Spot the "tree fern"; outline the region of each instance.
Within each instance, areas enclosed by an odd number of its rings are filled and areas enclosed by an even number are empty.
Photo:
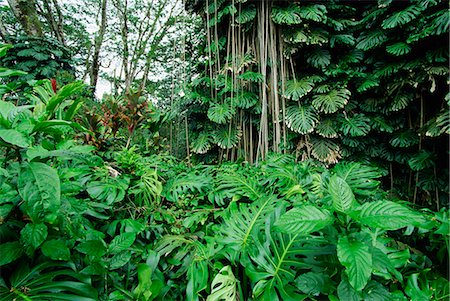
[[[226,102],[222,104],[214,104],[208,109],[208,113],[207,114],[209,119],[214,122],[221,124],[225,124],[226,123],[234,116],[235,112],[235,109],[228,103]]]
[[[319,68],[323,68],[329,65],[331,61],[331,55],[329,51],[325,49],[319,48],[318,48],[313,51],[309,52],[307,55],[307,62],[313,66],[314,67]]]
[[[358,44],[357,42],[356,48],[364,50],[369,50],[373,48],[381,46],[387,39],[387,37],[383,31],[381,30],[374,30],[361,34],[361,35],[358,39]]]
[[[318,121],[318,117],[314,109],[310,107],[306,106],[289,106],[286,111],[286,124],[291,130],[300,134],[306,134],[312,132],[314,128]]]
[[[399,42],[392,45],[387,46],[386,48],[387,52],[396,56],[399,56],[404,55],[410,52],[411,51],[411,47],[407,44],[403,42]]]
[[[401,11],[399,11],[394,13],[390,16],[385,19],[382,23],[382,28],[384,29],[388,29],[392,28],[409,23],[410,22],[416,18],[422,12],[422,8],[420,6],[412,5],[407,8]]]
[[[319,112],[330,113],[334,113],[345,106],[347,104],[351,94],[350,90],[344,89],[340,89],[338,90],[333,90],[326,94],[314,95],[312,104]]]
[[[370,130],[370,119],[360,112],[359,114],[355,114],[351,117],[347,117],[341,118],[341,125],[340,129],[345,135],[349,135],[353,137],[356,136],[362,136],[367,135],[367,134]]]
[[[286,7],[280,7],[276,6],[272,7],[272,11],[271,15],[273,22],[277,24],[288,25],[294,25],[302,23],[302,22],[301,18],[299,14],[299,10],[300,10],[298,6],[294,4],[293,4]]]

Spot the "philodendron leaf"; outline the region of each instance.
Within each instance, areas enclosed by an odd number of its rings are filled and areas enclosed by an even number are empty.
[[[287,212],[281,216],[279,220],[275,222],[275,228],[282,232],[289,233],[293,233],[302,235],[317,231],[329,225],[333,222],[333,218],[329,211],[322,209],[320,209],[312,205],[306,205],[301,207],[292,209]]]
[[[340,212],[346,213],[352,210],[355,204],[355,197],[350,187],[345,180],[335,175],[331,177],[328,188],[329,192],[331,196],[334,209]]]
[[[1,253],[0,260],[0,266],[2,266],[12,262],[19,258],[23,253],[22,247],[20,243],[18,242],[8,242],[6,243],[0,244],[0,255]]]
[[[359,207],[352,216],[353,218],[370,227],[388,230],[396,230],[410,225],[419,226],[426,221],[423,215],[403,205],[390,201],[378,201],[366,203]]]
[[[356,291],[361,291],[366,285],[370,277],[372,269],[372,256],[369,250],[369,247],[362,242],[358,241],[349,241],[348,237],[343,237],[339,239],[337,246],[337,252],[338,258],[341,263],[346,269],[345,271],[348,277],[349,282]]]
[[[48,234],[47,227],[45,224],[41,223],[37,224],[33,223],[28,223],[21,231],[21,239],[23,243],[27,246],[31,247],[33,251],[34,250],[37,249],[45,240],[46,239]]]
[[[37,162],[32,162],[23,166],[18,177],[18,188],[20,195],[25,202],[25,211],[31,218],[35,222],[45,221],[46,222],[52,223],[56,220],[59,209],[61,205],[60,190],[60,180],[56,171],[51,167],[46,164]]]
[[[41,248],[43,254],[51,259],[55,260],[59,260],[68,261],[70,258],[70,250],[62,240],[49,240],[44,243]]]
[[[230,266],[224,266],[214,278],[211,284],[211,294],[207,297],[207,301],[235,301],[237,298],[237,280],[234,275],[232,271]]]

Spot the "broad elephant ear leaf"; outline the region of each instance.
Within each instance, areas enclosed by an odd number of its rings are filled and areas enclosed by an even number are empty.
[[[20,171],[18,179],[18,188],[20,196],[23,197],[25,213],[35,222],[45,222],[52,223],[56,220],[61,203],[60,179],[57,173],[53,168],[46,164],[38,162],[32,162],[24,165]]]

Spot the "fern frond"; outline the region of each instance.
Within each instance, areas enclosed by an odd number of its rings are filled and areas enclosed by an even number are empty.
[[[308,106],[289,106],[286,111],[286,125],[293,131],[300,134],[304,134],[311,133],[314,129],[314,128],[318,121],[318,117],[314,109]]]
[[[312,104],[319,112],[323,112],[327,114],[330,113],[334,113],[345,106],[347,104],[351,94],[350,90],[344,89],[340,89],[338,90],[333,90],[326,94],[314,95]]]
[[[220,104],[213,104],[208,110],[207,114],[208,118],[212,121],[220,124],[224,124],[228,122],[233,117],[235,113],[235,109],[229,104],[225,102],[226,103]]]

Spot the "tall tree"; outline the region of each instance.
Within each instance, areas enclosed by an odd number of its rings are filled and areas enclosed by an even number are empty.
[[[105,34],[107,27],[107,7],[108,3],[107,0],[102,0],[101,5],[101,20],[99,25],[99,29],[95,37],[94,42],[94,48],[91,67],[90,72],[90,84],[93,88],[95,93],[95,91],[98,79],[100,67],[100,60],[99,62],[101,48],[103,43]]]
[[[36,4],[35,0],[8,0],[8,2],[12,11],[21,25],[26,34],[31,36],[42,37],[43,35],[42,25],[39,19],[36,9]]]

